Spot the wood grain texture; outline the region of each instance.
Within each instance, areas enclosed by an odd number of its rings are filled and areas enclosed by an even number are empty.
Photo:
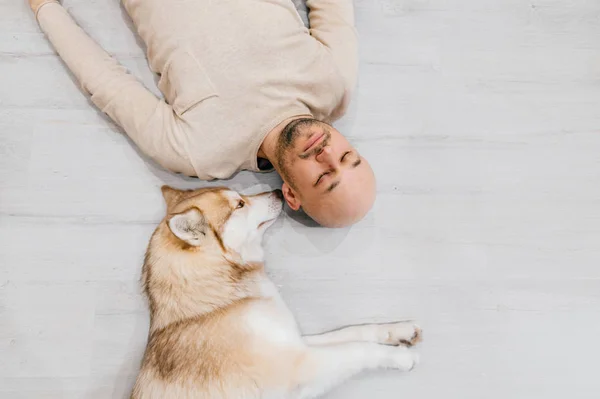
[[[267,234],[268,270],[304,330],[312,333],[346,324],[417,318],[425,329],[421,365],[410,374],[386,372],[359,376],[330,394],[326,398],[448,398],[465,399],[596,398],[600,389],[597,360],[600,356],[600,173],[600,2],[587,0],[355,0],[361,48],[361,69],[358,89],[349,114],[337,125],[372,163],[378,178],[378,201],[366,219],[348,230],[319,229],[302,217],[284,215]],[[40,33],[24,1],[0,0],[0,377],[0,398],[126,398],[135,378],[147,335],[148,316],[138,283],[144,247],[164,210],[159,188],[164,183],[180,187],[196,187],[207,184],[168,173],[141,156],[117,128],[91,106]],[[154,90],[155,79],[148,70],[143,51],[118,1],[65,0],[65,5],[87,32]],[[279,185],[278,176],[242,173],[223,183],[242,191],[255,192]]]

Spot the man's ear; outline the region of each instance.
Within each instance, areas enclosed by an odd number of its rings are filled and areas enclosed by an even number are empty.
[[[182,194],[182,191],[172,188],[166,185],[160,187],[165,201],[168,208],[176,204],[179,199],[181,194]]]
[[[205,238],[209,227],[205,217],[199,209],[194,207],[182,213],[174,215],[168,220],[168,225],[172,233],[177,237],[192,246],[200,246]]]
[[[282,186],[282,189],[283,195],[288,205],[291,209],[295,211],[299,210],[301,206],[301,202],[299,198],[296,194],[293,188],[291,188],[288,184],[284,182]]]

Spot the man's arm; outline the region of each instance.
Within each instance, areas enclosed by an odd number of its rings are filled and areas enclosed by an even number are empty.
[[[357,36],[354,24],[354,9],[352,0],[307,0],[307,5],[309,9],[310,34],[323,44],[330,50],[339,69],[346,83],[346,91],[351,93],[356,83],[358,67]]]
[[[117,124],[121,126],[142,151],[164,167],[174,171],[189,174],[196,174],[188,160],[179,126],[179,122],[171,107],[159,99],[130,74],[84,32],[58,2],[50,0],[29,0],[40,26],[62,59],[98,108],[109,115]]]

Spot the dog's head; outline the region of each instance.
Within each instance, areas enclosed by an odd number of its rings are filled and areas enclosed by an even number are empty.
[[[272,225],[282,210],[283,198],[280,190],[249,196],[242,195],[226,188],[208,188],[190,191],[181,191],[165,186],[161,189],[167,205],[167,216],[165,220],[167,226],[174,239],[181,243],[183,247],[191,250],[202,249],[207,251],[218,250],[225,252],[234,252],[247,262],[253,262],[262,261],[264,256],[261,244],[264,233],[268,227]]]

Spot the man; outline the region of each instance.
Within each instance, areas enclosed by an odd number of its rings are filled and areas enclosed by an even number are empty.
[[[369,164],[330,123],[342,116],[348,105],[357,75],[356,39],[352,0],[308,0],[310,30],[305,27],[291,0],[122,0],[146,46],[150,68],[161,76],[158,85],[166,100],[157,98],[84,33],[56,0],[28,0],[40,26],[63,60],[98,107],[120,125],[145,154],[169,170],[207,180],[228,178],[239,170],[266,171],[276,168],[284,181],[282,189],[287,203],[294,210],[302,209],[320,224],[331,227],[347,226],[361,219],[373,205],[375,194],[375,180]]]

